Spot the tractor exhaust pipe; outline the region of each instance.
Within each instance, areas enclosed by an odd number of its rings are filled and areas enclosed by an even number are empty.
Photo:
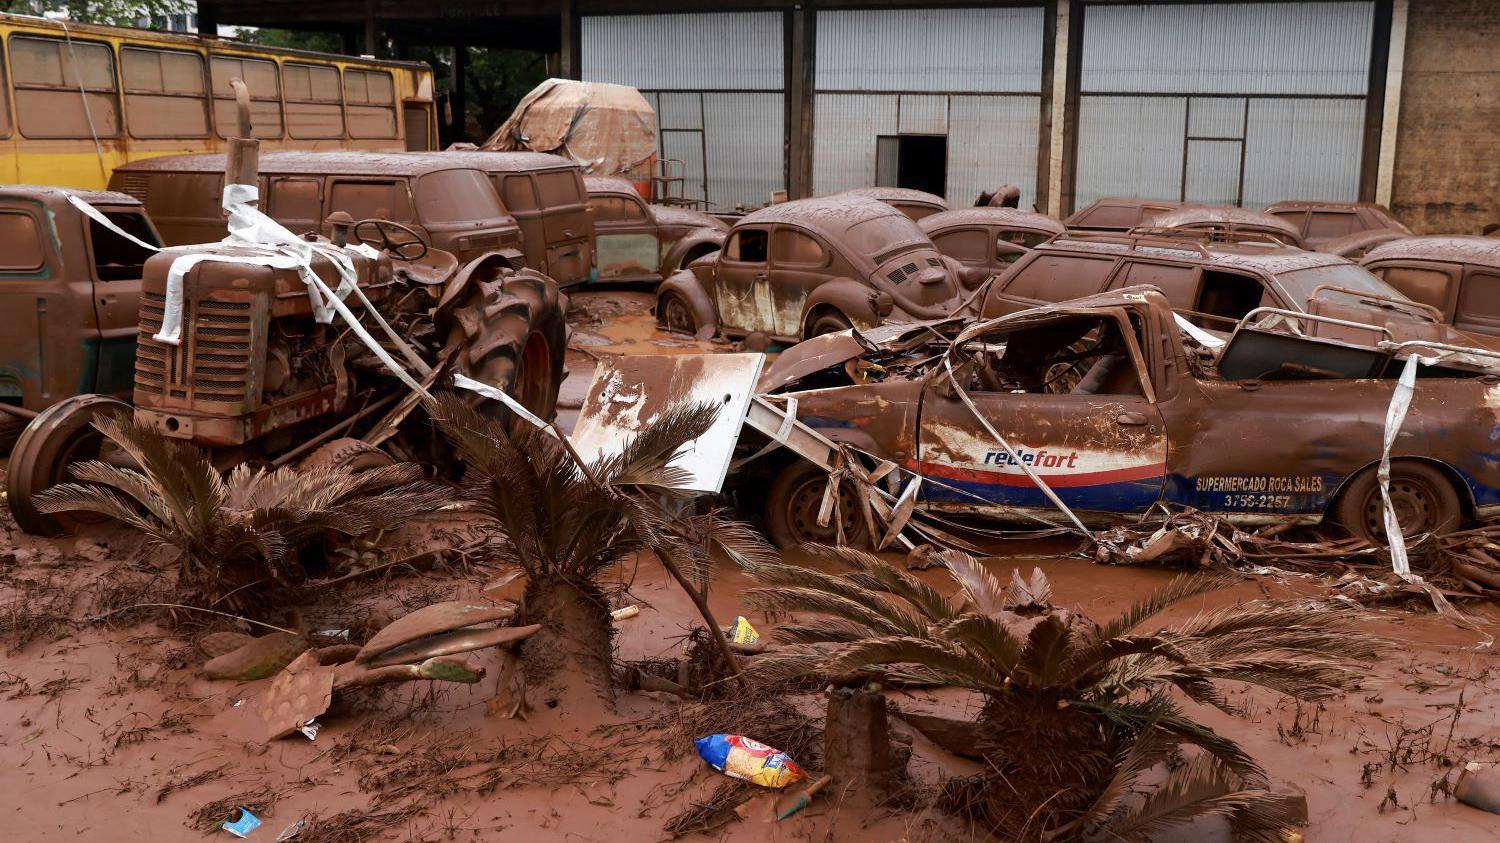
[[[237,137],[228,139],[225,176],[227,184],[257,185],[259,142],[253,136],[250,109],[250,99],[247,86],[240,78],[230,79],[230,85],[235,95],[238,123]]]

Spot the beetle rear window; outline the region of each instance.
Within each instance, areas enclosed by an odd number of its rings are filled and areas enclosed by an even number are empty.
[[[929,243],[928,239],[912,219],[900,214],[891,214],[862,221],[850,227],[846,234],[850,247],[856,252],[869,257],[878,263],[900,250]]]

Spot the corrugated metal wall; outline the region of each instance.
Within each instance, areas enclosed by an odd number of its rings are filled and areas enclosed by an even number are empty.
[[[1075,207],[1114,194],[1261,207],[1281,198],[1357,199],[1363,123],[1375,4],[1358,2],[1088,5],[1083,12]]]
[[[773,191],[785,188],[785,134],[783,16],[777,12],[586,16],[581,19],[581,66],[583,79],[631,85],[641,89],[658,110],[661,158],[681,160],[686,178],[683,195],[706,202],[711,210],[731,210],[739,205],[756,206],[767,204]]]
[[[838,10],[818,11],[814,143],[814,191],[821,194],[875,183],[877,137],[904,134],[947,135],[946,195],[951,205],[970,205],[978,193],[1008,182],[1021,187],[1023,207],[1034,200],[1045,13],[1040,7],[1010,8]]]

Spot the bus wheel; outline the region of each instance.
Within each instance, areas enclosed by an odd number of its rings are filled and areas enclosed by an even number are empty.
[[[35,508],[34,495],[52,486],[68,481],[68,467],[74,463],[99,458],[105,437],[93,427],[93,421],[103,415],[130,411],[130,405],[113,397],[98,395],[81,395],[64,400],[42,412],[21,433],[12,452],[6,479],[6,490],[11,513],[21,529],[30,534],[44,536],[62,535],[81,525],[105,520],[103,516],[80,513],[47,515]]]

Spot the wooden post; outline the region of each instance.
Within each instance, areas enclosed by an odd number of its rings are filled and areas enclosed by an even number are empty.
[[[376,0],[366,0],[364,18],[364,53],[378,58],[382,58],[383,46],[376,15]]]
[[[559,19],[560,28],[559,71],[562,78],[581,80],[581,36],[578,16],[573,0],[563,0],[560,4]]]
[[[216,38],[218,34],[218,9],[205,3],[205,0],[197,0],[196,5],[197,29],[199,34]]]

